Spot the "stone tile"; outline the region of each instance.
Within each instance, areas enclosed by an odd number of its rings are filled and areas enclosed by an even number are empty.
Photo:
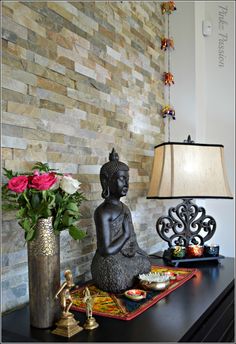
[[[115,50],[108,46],[107,47],[107,54],[114,58],[116,60],[120,61],[121,57],[121,54]]]
[[[32,61],[28,61],[27,60],[25,69],[26,68],[28,72],[33,73],[39,76],[47,78],[50,80],[57,82],[65,86],[73,87],[73,81],[61,74],[56,72],[49,69],[46,69],[40,65],[35,63],[30,62]]]
[[[53,41],[57,44],[63,47],[68,49],[72,49],[73,45],[71,42],[71,40],[68,40],[60,34],[61,33],[51,31],[47,31],[47,37],[48,39]]]
[[[87,116],[87,112],[83,111],[79,109],[66,109],[65,112],[66,116],[74,117],[74,118],[78,119],[82,119],[86,120]]]
[[[48,2],[47,7],[48,5],[48,8],[59,14],[62,17],[72,22],[73,18],[73,14],[68,11],[64,8],[63,3],[53,2]]]
[[[57,58],[58,63],[59,63],[65,67],[70,69],[74,71],[75,62],[66,57],[62,56],[61,56]],[[66,72],[65,73],[66,75]]]
[[[79,166],[79,170],[78,168],[79,174],[99,174],[100,170],[100,166],[94,165],[82,165],[84,166]]]
[[[8,1],[3,5],[5,6],[15,14],[16,13],[20,16],[24,16],[29,17],[33,20],[37,20],[41,18],[41,16],[34,11],[33,11],[22,3],[16,2],[12,2]]]
[[[27,85],[19,81],[11,79],[11,78],[4,77],[2,81],[2,87],[7,89],[15,91],[20,93],[27,94]]]
[[[37,88],[36,93],[37,91],[37,96],[41,99],[47,100],[51,102],[53,102],[69,107],[76,107],[77,103],[77,101],[62,95],[60,95],[52,91],[46,90],[39,88]]]
[[[24,159],[28,162],[37,162],[37,161],[46,162],[47,160],[47,155],[46,151],[47,147],[47,143],[46,143],[42,141],[28,141],[27,148],[25,151],[19,150],[15,150],[13,151],[13,155],[15,160],[24,160]],[[32,163],[31,163],[31,167],[32,167]]]
[[[8,17],[12,18],[13,14],[13,10],[12,9],[7,7],[3,5],[2,8],[2,15]]]
[[[1,152],[2,156],[2,160],[11,160],[13,156],[12,151],[12,149],[10,148],[2,148]]]
[[[67,163],[66,164],[62,163],[51,163],[50,166],[51,168],[56,169],[60,172],[63,173],[69,173],[73,174],[77,173],[78,169],[78,165],[77,164],[73,164]]]
[[[63,27],[61,31],[61,34],[66,40],[71,42],[71,46],[72,45],[76,44],[88,50],[90,49],[90,41],[84,38],[79,35],[72,32],[67,29],[68,28]]]
[[[20,37],[25,40],[27,39],[27,28],[24,27],[15,22],[14,20],[8,17],[4,17],[3,15],[2,20],[2,26],[4,29],[9,31],[13,33],[18,37]]]
[[[93,70],[85,66],[84,66],[77,62],[75,62],[75,71],[83,75],[85,75],[93,79],[96,79],[96,72]]]
[[[14,148],[18,148],[25,149],[27,147],[27,143],[26,140],[21,138],[8,136],[3,135],[2,138],[2,147]]]
[[[2,37],[6,43],[6,41],[7,41],[11,43],[16,43],[17,41],[17,35],[14,33],[4,28],[2,30]],[[3,46],[6,50],[7,46],[6,44],[5,44]]]
[[[28,105],[30,104],[25,104],[9,101],[7,103],[7,110],[8,112],[20,114],[25,115],[32,117],[38,118],[40,115],[40,111],[36,106]]]
[[[64,143],[65,142],[64,137],[66,137],[62,134],[55,133],[51,133],[51,142],[52,142]]]
[[[65,112],[65,106],[60,104],[54,103],[54,102],[42,99],[40,99],[40,105],[39,107],[41,108],[50,110],[63,113]]]
[[[34,130],[36,129],[23,128],[23,136],[25,139],[36,140],[42,141],[46,141],[50,142],[50,133],[46,132],[47,131],[39,130],[40,129]]]
[[[41,88],[55,92],[60,94],[65,95],[67,94],[67,90],[66,87],[57,83],[44,78],[38,77],[37,80],[37,86]],[[37,91],[36,89],[36,93],[37,95]]]
[[[44,37],[46,37],[46,30],[35,22],[30,16],[32,15],[32,10],[30,14],[30,15],[26,17],[26,13],[23,12],[24,15],[21,14],[21,16],[17,11],[17,13],[13,15],[13,19],[20,25],[35,32]]]
[[[5,66],[3,70],[3,73],[8,72],[10,78],[21,82],[24,84],[33,85],[34,87],[37,83],[37,78],[34,74],[26,72],[22,70],[19,70],[13,69],[7,66]],[[15,90],[17,90],[16,88]],[[21,93],[23,93],[22,91]]]
[[[3,132],[5,136],[19,137],[23,137],[23,129],[24,128],[20,127],[14,125],[4,124],[2,126],[2,134]]]
[[[34,54],[34,59],[35,63],[39,64],[40,65],[48,68],[59,73],[64,75],[65,73],[65,67],[60,64],[46,58],[37,54]]]

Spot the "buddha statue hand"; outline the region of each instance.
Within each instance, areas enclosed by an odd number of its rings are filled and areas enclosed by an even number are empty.
[[[124,256],[129,257],[133,257],[135,255],[136,251],[136,246],[134,242],[129,242],[127,245],[125,244],[121,251]]]

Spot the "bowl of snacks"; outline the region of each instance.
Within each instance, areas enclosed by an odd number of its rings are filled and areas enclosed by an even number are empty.
[[[170,277],[168,274],[164,273],[158,273],[154,272],[154,273],[151,272],[147,274],[140,274],[139,277],[140,283],[143,288],[147,290],[157,290],[159,291],[164,290],[169,286],[170,282]]]

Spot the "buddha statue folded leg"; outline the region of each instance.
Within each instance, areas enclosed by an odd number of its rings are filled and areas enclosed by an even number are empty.
[[[126,257],[119,253],[115,255],[110,255],[105,257],[101,256],[97,251],[92,262],[91,268],[92,276],[93,280],[98,287],[103,290],[118,293],[122,291],[130,288],[134,286],[135,278],[139,275],[137,274],[146,273],[150,271],[150,264],[148,260],[144,257],[139,255],[132,257]]]

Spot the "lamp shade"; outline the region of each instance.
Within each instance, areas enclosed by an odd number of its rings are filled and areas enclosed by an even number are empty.
[[[155,198],[160,199],[183,198],[233,198],[229,188],[224,162],[224,149],[223,145],[190,143],[183,143],[168,142],[159,145],[155,147],[154,158],[150,185],[147,198],[150,199]]]

